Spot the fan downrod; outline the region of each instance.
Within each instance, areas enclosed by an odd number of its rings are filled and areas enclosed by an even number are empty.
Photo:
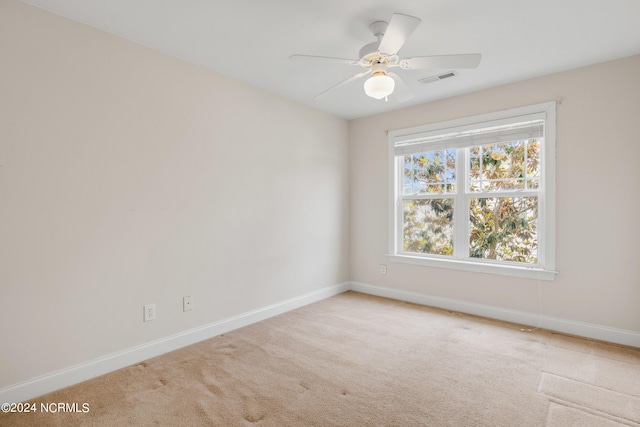
[[[383,63],[387,65],[397,63],[397,56],[382,55],[378,49],[389,24],[385,21],[375,21],[369,25],[369,28],[372,33],[377,39],[377,41],[369,43],[359,50],[360,65],[366,68],[368,68],[374,65]]]

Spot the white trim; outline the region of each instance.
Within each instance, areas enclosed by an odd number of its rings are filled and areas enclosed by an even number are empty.
[[[535,138],[540,138],[544,136],[543,126],[545,113],[538,113],[532,116],[539,116],[537,120],[531,121],[532,117],[517,117],[518,121],[522,120],[527,122],[527,126],[522,126],[517,129],[503,129],[506,127],[519,125],[512,119],[503,119],[491,122],[477,123],[456,128],[452,134],[444,134],[443,130],[429,132],[432,138],[427,135],[421,135],[416,138],[394,138],[394,152],[396,156],[412,154],[427,151],[434,151],[497,143],[503,143]],[[503,124],[501,129],[494,129],[500,125]],[[482,130],[477,128],[482,125]]]
[[[620,329],[577,321],[491,306],[454,299],[429,295],[398,289],[378,286],[351,281],[350,290],[368,294],[439,308],[525,325],[534,325],[545,329],[588,338],[640,348],[640,332]]]
[[[555,277],[558,272],[535,267],[523,267],[511,265],[502,265],[492,264],[485,262],[476,262],[454,259],[437,258],[434,256],[429,258],[402,254],[394,255],[390,254],[386,256],[389,261],[407,264],[422,265],[431,267],[452,269],[491,274],[497,274],[506,276],[527,278],[548,281],[554,281]]]
[[[90,361],[0,389],[0,402],[17,403],[43,395],[140,362],[219,335],[269,318],[330,297],[349,290],[349,283],[343,283],[324,288],[274,304],[163,338],[114,353]]]
[[[402,232],[401,227],[401,221],[398,220],[397,216],[400,200],[396,198],[397,187],[401,181],[400,172],[398,167],[398,163],[395,159],[394,146],[393,144],[388,144],[388,159],[394,159],[393,161],[388,161],[388,172],[389,176],[388,181],[388,227],[387,231],[388,241],[388,253],[396,253],[397,249],[397,239],[394,237]]]
[[[503,119],[511,120],[513,118],[522,116],[524,121],[528,118],[536,119],[540,118],[539,113],[546,110],[552,103],[555,105],[555,101],[547,101],[547,102],[504,110],[450,120],[407,128],[388,131],[389,137],[393,139],[393,142],[404,139],[420,136],[426,134],[427,136],[439,133],[445,133],[447,129],[455,128],[459,129],[466,125],[471,129],[487,122],[494,123],[504,123],[499,121]]]
[[[555,169],[556,137],[556,101],[505,110],[404,129],[388,131],[388,255],[388,259],[395,262],[518,277],[533,278],[554,282],[556,273],[555,248],[556,241],[555,202],[556,173]],[[413,196],[402,196],[401,157],[397,157],[398,150],[413,150],[406,147],[396,147],[396,143],[407,140],[424,138],[449,132],[474,129],[480,126],[503,125],[521,120],[526,121],[544,119],[544,142],[541,148],[541,160],[540,190],[536,192],[538,199],[538,264],[520,267],[490,260],[475,260],[469,257],[468,242],[468,219],[460,214],[460,209],[454,210],[454,255],[444,260],[435,255],[406,253],[402,251],[403,225],[401,201],[407,198],[422,198]],[[457,147],[458,152],[457,171],[459,194],[437,194],[438,197],[454,199],[455,204],[467,204],[471,196],[459,181],[468,174],[461,174],[462,166],[468,163],[461,148]],[[417,147],[431,146],[430,150],[449,148],[448,142],[416,143]],[[523,194],[516,191],[507,193],[509,197],[517,197]],[[478,193],[479,197],[487,193]],[[467,234],[461,234],[466,228]],[[499,195],[491,193],[495,198]]]
[[[399,289],[378,286],[357,282],[346,282],[325,288],[197,328],[127,349],[87,362],[0,389],[0,403],[9,402],[22,402],[90,379],[219,335],[336,295],[349,290],[382,297],[471,314],[526,325],[537,325],[541,328],[640,348],[640,332],[618,329],[592,324],[479,304],[453,299],[428,295]]]

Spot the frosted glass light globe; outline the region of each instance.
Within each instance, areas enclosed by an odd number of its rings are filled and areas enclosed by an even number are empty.
[[[368,79],[364,84],[364,88],[366,95],[376,99],[381,99],[386,97],[392,93],[394,89],[395,85],[395,81],[390,76],[383,74],[375,75]]]

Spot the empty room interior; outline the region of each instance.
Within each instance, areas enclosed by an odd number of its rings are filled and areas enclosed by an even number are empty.
[[[419,425],[640,426],[640,130],[640,3],[628,0],[508,2],[434,1],[223,2],[214,0],[110,2],[0,0],[0,421],[0,425]]]

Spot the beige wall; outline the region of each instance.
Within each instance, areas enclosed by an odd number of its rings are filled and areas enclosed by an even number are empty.
[[[525,312],[538,313],[538,290],[540,286],[543,315],[615,328],[640,332],[640,224],[638,220],[640,209],[640,146],[638,121],[640,116],[640,55],[624,59],[503,86],[353,121],[350,126],[351,214],[351,279],[360,282]],[[554,282],[548,282],[393,263],[387,262],[387,213],[388,191],[387,140],[385,131],[420,125],[560,99],[557,111],[557,277]],[[388,276],[379,275],[379,264],[388,264]]]
[[[640,112],[640,56],[633,57],[348,122],[293,103],[181,61],[12,0],[0,1],[0,380],[1,388],[348,280],[535,313],[540,286],[543,315],[640,332],[639,193],[634,186],[640,182],[638,127]],[[385,131],[543,102],[563,98],[558,108],[557,267],[560,272],[555,283],[388,263],[387,258],[387,157]],[[142,323],[142,305],[156,302],[158,319]],[[182,313],[182,295],[194,294],[195,310]],[[389,275],[379,276],[381,263],[389,264]]]
[[[165,55],[12,0],[2,0],[0,10],[0,388],[42,375],[348,280],[348,122],[299,105]],[[143,304],[157,303],[157,320],[142,323]],[[195,310],[182,313],[182,296],[193,294]]]

